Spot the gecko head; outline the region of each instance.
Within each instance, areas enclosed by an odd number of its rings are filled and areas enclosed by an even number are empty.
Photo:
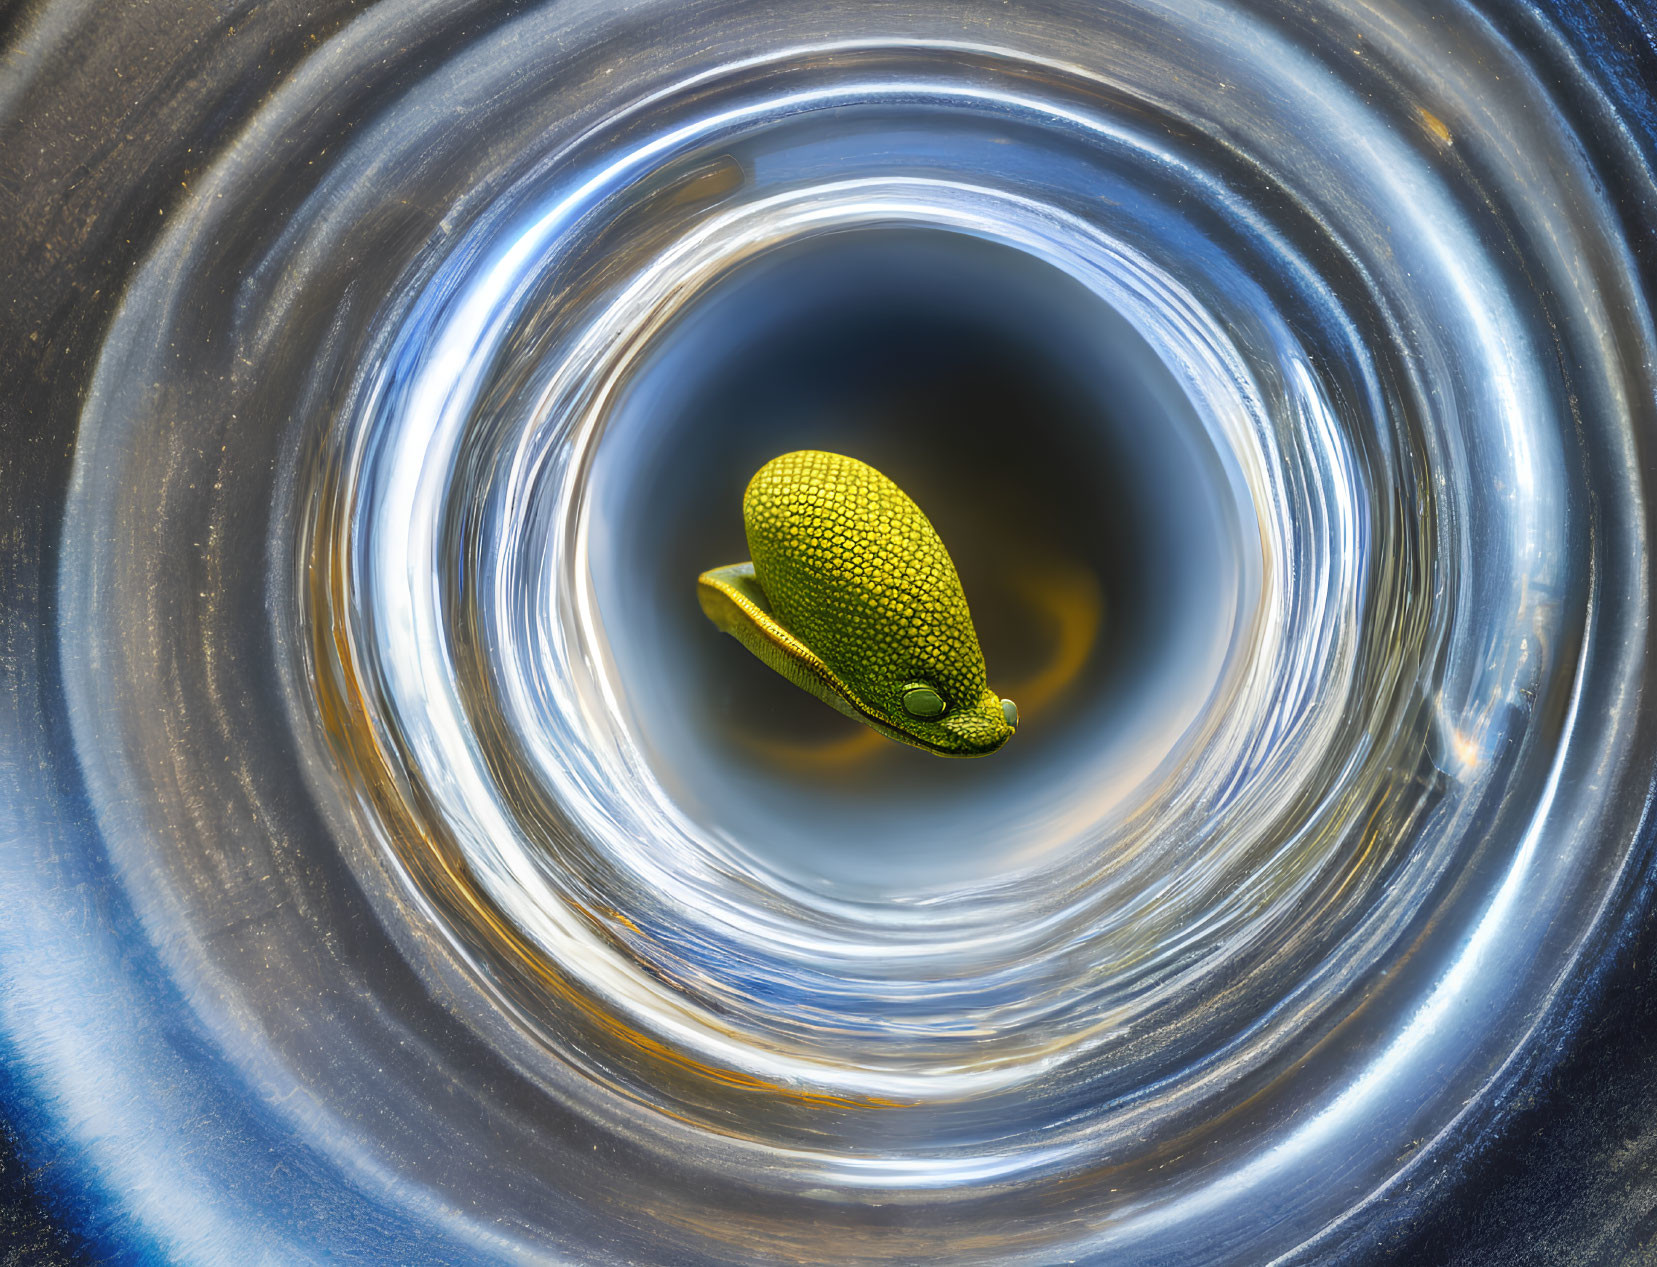
[[[946,757],[972,757],[989,755],[1002,747],[1015,731],[1018,718],[1017,705],[986,688],[973,695],[965,693],[952,699],[950,690],[924,678],[912,678],[901,683],[895,693],[895,707],[888,705],[884,710],[888,724],[904,741]]]
[[[944,545],[919,507],[886,477],[855,458],[804,449],[772,459],[753,477],[744,496],[744,523],[752,560],[703,573],[698,587],[705,614],[775,670],[837,709],[894,739],[945,757],[984,756],[996,751],[1015,733],[1017,708],[987,688],[984,661],[958,574]]]

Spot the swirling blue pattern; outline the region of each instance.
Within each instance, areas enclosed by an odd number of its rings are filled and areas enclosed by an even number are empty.
[[[1153,2],[784,7],[731,3],[530,6],[431,46],[434,10],[387,0],[323,35],[192,174],[97,338],[56,525],[55,572],[7,606],[20,684],[8,698],[0,1013],[17,1121],[73,1174],[87,1236],[113,1254],[171,1262],[1262,1262],[1335,1256],[1402,1191],[1428,1201],[1438,1161],[1493,1131],[1645,896],[1652,734],[1647,480],[1657,349],[1631,216],[1653,205],[1651,103],[1577,16],[1410,4]],[[935,513],[1025,721],[994,761],[946,764],[846,735],[717,639],[695,608],[696,571],[740,557],[740,486],[761,460],[806,445],[866,454]]]

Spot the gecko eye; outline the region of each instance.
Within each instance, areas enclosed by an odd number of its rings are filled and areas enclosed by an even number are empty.
[[[933,687],[923,684],[912,684],[905,689],[903,696],[903,705],[906,711],[913,716],[921,718],[934,718],[942,714],[946,707],[945,702]]]

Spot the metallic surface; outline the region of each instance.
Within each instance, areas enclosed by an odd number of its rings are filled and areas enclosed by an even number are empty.
[[[84,93],[60,69],[89,15],[70,3],[18,13],[0,86],[15,255],[6,344],[30,370],[7,417],[0,1008],[14,1119],[75,1175],[99,1243],[170,1261],[1056,1262],[1223,1262],[1361,1255],[1384,1206],[1449,1199],[1446,1162],[1497,1129],[1644,901],[1651,753],[1648,478],[1657,353],[1635,248],[1649,236],[1651,129],[1577,30],[1540,12],[1419,5],[555,5],[488,11],[391,1],[307,27],[298,11],[177,9],[154,37],[80,46]],[[919,499],[945,434],[999,495],[940,532],[1004,599],[980,629],[991,664],[1030,627],[1020,740],[990,763],[947,763],[752,726],[721,704],[741,682],[685,592],[681,556],[738,557],[698,513],[775,451],[862,439]],[[914,382],[995,402],[979,412],[867,411]],[[1023,495],[1016,555],[1055,561],[1026,593],[988,544]],[[107,87],[129,76],[167,91],[134,101]]]

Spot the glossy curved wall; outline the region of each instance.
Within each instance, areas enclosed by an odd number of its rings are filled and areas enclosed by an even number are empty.
[[[1227,3],[434,5],[385,0],[364,9],[100,12],[51,2],[17,15],[0,84],[8,286],[0,1008],[9,1115],[64,1224],[96,1256],[178,1261],[945,1263],[1383,1261],[1401,1233],[1479,1201],[1480,1165],[1595,1020],[1650,903],[1650,480],[1657,350],[1650,314],[1654,56],[1639,13],[1577,6]],[[696,609],[694,575],[743,557],[740,490],[763,460],[805,446],[862,456],[914,494],[956,554],[997,688],[1022,706],[1017,739],[990,760],[944,763],[857,730],[720,638]]]

